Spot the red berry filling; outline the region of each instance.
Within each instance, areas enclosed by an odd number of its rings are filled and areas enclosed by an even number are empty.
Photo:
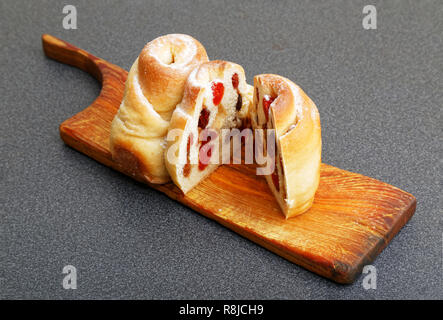
[[[239,93],[238,96],[236,106],[236,111],[242,110],[241,109],[243,104],[242,99],[241,93],[240,95]]]
[[[235,73],[232,77],[232,82],[233,88],[237,90],[238,89],[239,81],[239,77],[237,73]]]
[[[211,145],[207,147],[204,150],[203,148],[207,143],[211,141],[211,136],[208,136],[206,141],[202,141],[199,152],[199,160],[198,169],[201,171],[205,169],[208,166],[210,158],[211,158],[212,154],[212,150],[213,146]]]
[[[263,109],[266,119],[267,122],[269,118],[269,110],[270,106],[275,99],[267,95],[265,95],[263,99]]]
[[[219,82],[213,82],[211,86],[213,95],[213,103],[215,106],[219,105],[222,100],[224,93],[224,87],[223,83]]]
[[[200,114],[198,125],[199,128],[204,129],[207,127],[209,121],[209,117],[210,113],[207,109],[206,106],[203,106],[203,107]]]

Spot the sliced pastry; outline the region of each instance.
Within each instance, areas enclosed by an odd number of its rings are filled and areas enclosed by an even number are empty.
[[[240,65],[225,61],[210,61],[199,66],[191,73],[186,83],[183,98],[172,115],[167,140],[168,144],[165,154],[165,161],[167,169],[174,182],[185,194],[220,165],[221,159],[219,150],[222,144],[220,140],[222,129],[243,127],[248,121],[249,109],[252,103],[253,88],[246,83],[244,71]]]
[[[274,130],[275,152],[267,154],[274,160],[274,169],[265,176],[270,189],[278,202],[286,218],[292,217],[303,213],[311,207],[319,182],[321,158],[321,135],[320,118],[317,108],[311,99],[305,94],[303,90],[290,80],[280,76],[271,74],[263,74],[254,77],[254,98],[251,110],[251,122],[254,129]],[[262,137],[269,137],[266,133]]]

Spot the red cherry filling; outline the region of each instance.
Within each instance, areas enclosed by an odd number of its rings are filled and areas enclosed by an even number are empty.
[[[236,111],[238,111],[242,108],[243,102],[242,103],[242,98],[241,94],[238,94],[238,97],[236,105]]]
[[[205,169],[208,166],[209,162],[209,161],[212,155],[212,151],[213,145],[203,148],[207,143],[211,141],[211,137],[209,136],[208,136],[206,141],[202,141],[199,152],[199,160],[198,169],[201,171]]]
[[[215,106],[219,105],[222,100],[224,93],[224,87],[223,83],[219,82],[213,82],[211,86],[212,91],[213,95],[213,103]]]
[[[207,109],[206,106],[203,106],[203,107],[200,114],[198,125],[199,128],[204,129],[207,127],[209,121],[209,117],[210,113]]]
[[[269,118],[269,110],[270,106],[275,99],[267,95],[265,95],[263,99],[263,109],[266,119],[267,122]]]
[[[235,73],[232,77],[232,82],[233,88],[237,90],[238,89],[239,81],[239,77],[237,73]]]

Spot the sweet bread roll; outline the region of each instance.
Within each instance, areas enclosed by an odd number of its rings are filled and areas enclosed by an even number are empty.
[[[186,193],[217,168],[220,163],[219,143],[221,129],[226,128],[241,127],[249,114],[249,108],[252,103],[253,88],[246,84],[244,70],[240,65],[224,61],[211,61],[201,65],[191,73],[186,83],[183,99],[173,113],[167,138],[167,148],[165,152],[165,161],[167,169],[172,179],[181,190]]]
[[[125,86],[124,97],[117,114],[112,122],[110,137],[110,147],[113,159],[127,172],[137,178],[153,183],[164,183],[170,180],[169,175],[164,164],[165,136],[168,130],[170,118],[177,104],[181,101],[186,80],[192,70],[208,59],[205,49],[198,41],[190,36],[181,34],[170,34],[158,38],[146,44],[131,68]]]
[[[272,174],[266,175],[266,180],[287,219],[288,218],[304,213],[312,204],[319,182],[321,158],[321,135],[320,118],[317,108],[311,99],[304,93],[302,89],[291,81],[281,76],[269,74],[254,76],[254,87],[255,91],[253,105],[251,109],[251,121],[254,128],[263,129],[274,129],[276,142],[275,157],[275,169]]]

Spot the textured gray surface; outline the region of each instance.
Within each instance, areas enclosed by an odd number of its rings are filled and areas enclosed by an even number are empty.
[[[375,32],[362,29],[362,5],[374,4],[374,1],[68,1],[78,8],[78,30],[65,30],[62,28],[62,1],[0,1],[1,28],[1,220],[0,298],[442,298],[442,234],[443,1],[375,1],[378,10],[378,29]],[[353,285],[338,285],[294,265],[166,197],[101,165],[64,145],[58,135],[58,124],[89,105],[100,91],[100,85],[86,73],[45,58],[39,40],[42,33],[50,33],[111,62],[128,69],[146,42],[162,34],[181,32],[193,35],[204,44],[211,59],[226,59],[243,64],[249,80],[256,73],[277,73],[291,78],[307,92],[319,107],[323,128],[323,162],[380,179],[416,195],[419,204],[415,216],[374,262],[378,272],[378,289],[365,291],[362,286],[363,275]],[[63,265],[71,264],[78,268],[78,290],[64,290],[61,285]]]

